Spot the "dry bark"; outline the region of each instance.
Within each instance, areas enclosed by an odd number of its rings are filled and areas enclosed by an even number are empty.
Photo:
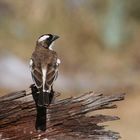
[[[48,110],[47,125],[48,129],[44,132],[37,132],[34,127],[35,122],[36,110],[34,102],[32,99],[31,92],[30,90],[22,90],[24,91],[15,92],[7,95],[0,98],[0,139],[5,139],[7,138],[11,140],[25,140],[38,139],[42,139],[46,138],[50,140],[82,140],[80,139],[89,140],[118,140],[120,137],[119,133],[111,131],[106,130],[104,125],[98,124],[108,121],[112,121],[120,119],[115,116],[100,115],[88,116],[86,114],[93,111],[97,110],[106,109],[112,109],[118,107],[112,102],[123,100],[124,98],[124,94],[110,95],[106,96],[99,93],[89,92],[77,97],[72,97],[64,99],[61,99],[54,103],[49,106]]]

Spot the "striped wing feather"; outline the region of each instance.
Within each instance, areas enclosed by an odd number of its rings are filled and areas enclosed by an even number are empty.
[[[35,66],[35,65],[32,59],[30,60],[31,62],[30,61],[30,66],[33,82],[34,80],[35,84],[39,89],[42,88],[44,83],[43,84],[43,80],[42,76],[43,78],[42,70],[41,66]],[[45,90],[47,90],[51,87],[49,86],[52,86],[54,79],[55,81],[58,75],[58,65],[56,64],[54,65],[47,65],[46,68],[46,77],[45,86]]]

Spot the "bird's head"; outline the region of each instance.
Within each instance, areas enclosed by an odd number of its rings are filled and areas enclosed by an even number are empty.
[[[40,36],[37,41],[37,46],[46,48],[47,49],[53,50],[52,49],[53,45],[55,40],[59,38],[59,36],[50,34],[45,34],[41,36]]]

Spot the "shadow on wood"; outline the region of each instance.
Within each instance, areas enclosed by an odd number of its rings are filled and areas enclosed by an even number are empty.
[[[47,131],[43,132],[38,132],[34,129],[36,112],[34,101],[32,100],[30,88],[29,90],[25,90],[9,94],[0,98],[0,139],[10,138],[10,140],[22,140],[41,139],[45,138],[50,140],[82,140],[80,139],[89,140],[118,140],[120,137],[119,133],[108,130],[105,130],[104,125],[97,125],[107,121],[112,121],[120,119],[115,116],[100,115],[88,116],[86,114],[93,111],[97,110],[106,109],[112,109],[118,107],[112,102],[123,100],[124,98],[124,94],[110,95],[106,96],[99,93],[89,92],[77,97],[72,97],[64,99],[59,100],[55,103],[50,105],[47,111],[48,113],[47,127],[48,127]]]

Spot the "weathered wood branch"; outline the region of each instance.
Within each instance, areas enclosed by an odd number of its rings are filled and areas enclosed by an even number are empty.
[[[77,97],[71,97],[66,99],[62,99],[49,106],[48,111],[48,115],[47,126],[48,128],[46,132],[37,132],[34,127],[36,111],[34,101],[32,100],[31,91],[29,90],[25,90],[9,94],[0,98],[0,139],[8,138],[11,140],[20,140],[41,139],[46,138],[50,140],[59,140],[63,139],[70,140],[79,140],[83,139],[92,140],[90,139],[99,140],[116,140],[120,138],[119,133],[105,130],[104,125],[97,125],[101,123],[108,121],[118,120],[119,118],[115,116],[100,115],[88,116],[86,114],[93,111],[103,109],[112,109],[118,107],[112,102],[123,100],[124,98],[124,94],[110,95],[106,96],[99,93],[89,92]]]

